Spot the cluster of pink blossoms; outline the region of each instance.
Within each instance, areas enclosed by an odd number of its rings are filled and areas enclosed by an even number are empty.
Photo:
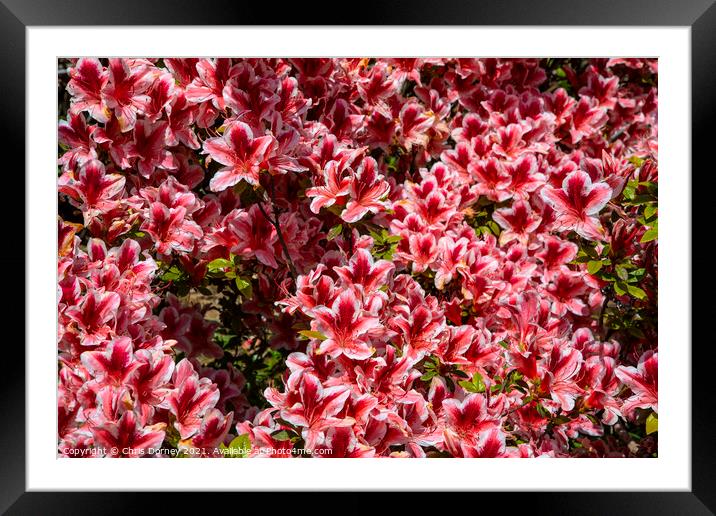
[[[62,90],[66,119],[59,121],[59,242],[58,251],[59,451],[66,457],[87,449],[118,456],[160,455],[159,449],[191,450],[190,456],[222,456],[241,435],[250,456],[290,456],[299,450],[320,457],[500,457],[631,456],[655,452],[653,422],[658,419],[656,326],[649,318],[656,306],[657,62],[649,59],[81,59],[71,60]]]

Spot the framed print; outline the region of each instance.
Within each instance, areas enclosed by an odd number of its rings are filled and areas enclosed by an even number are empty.
[[[715,504],[708,481],[713,462],[707,418],[711,411],[704,339],[695,332],[711,305],[692,296],[692,275],[705,269],[690,249],[710,203],[692,200],[692,170],[708,150],[716,9],[707,2],[665,1],[621,8],[602,2],[524,6],[517,1],[471,8],[450,1],[435,15],[429,6],[381,7],[380,25],[361,14],[347,27],[299,13],[290,25],[259,26],[253,15],[221,2],[205,11],[188,2],[114,6],[4,2],[2,65],[13,74],[1,85],[13,162],[24,159],[24,181],[14,173],[11,199],[26,199],[26,248],[9,239],[6,262],[13,280],[25,270],[25,358],[8,357],[3,506],[10,514],[123,512],[138,504],[152,504],[144,490],[214,496],[213,491],[357,491],[345,499],[370,496],[359,491],[517,491],[514,503],[551,513],[711,513]],[[7,295],[8,327],[17,327],[17,301]]]

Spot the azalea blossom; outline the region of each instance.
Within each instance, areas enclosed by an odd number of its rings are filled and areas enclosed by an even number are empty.
[[[253,185],[258,185],[259,173],[270,152],[271,147],[276,140],[268,135],[254,138],[254,134],[249,126],[242,122],[238,122],[226,128],[222,137],[207,140],[204,145],[204,153],[209,154],[214,160],[226,166],[212,177],[210,187],[212,191],[221,191],[236,184],[242,179]]]
[[[557,213],[556,223],[561,230],[573,230],[585,238],[592,239],[604,239],[604,229],[596,216],[608,202],[612,192],[610,187],[603,183],[592,184],[591,178],[585,172],[577,171],[570,174],[564,179],[561,190],[546,185],[542,191],[542,197]]]
[[[59,456],[345,458],[658,457],[658,65],[653,58],[233,58],[84,58],[60,59],[57,164],[57,448]]]

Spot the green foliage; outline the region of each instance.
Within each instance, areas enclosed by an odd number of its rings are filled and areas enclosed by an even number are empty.
[[[464,389],[469,392],[478,393],[485,392],[486,386],[480,373],[476,372],[470,381],[459,381],[458,384]]]
[[[621,296],[628,295],[635,299],[642,300],[647,299],[647,294],[639,285],[644,277],[646,271],[644,267],[639,267],[633,262],[631,257],[618,257],[613,254],[609,245],[599,245],[583,240],[574,263],[586,263],[587,272],[593,276],[607,283],[606,289]]]
[[[380,228],[380,230],[372,230],[368,232],[374,240],[374,245],[372,249],[372,254],[374,258],[379,259],[391,260],[394,253],[402,237],[398,235],[392,235],[384,228]]]
[[[322,341],[327,339],[327,337],[323,334],[321,332],[309,330],[302,330],[298,332],[298,333],[308,339],[312,339],[313,338],[318,339]]]
[[[338,225],[332,227],[329,231],[327,235],[327,240],[331,241],[341,234],[343,230],[343,228],[342,224],[336,224]]]
[[[502,378],[498,376],[494,378],[495,382],[491,388],[491,393],[508,393],[515,389],[523,393],[527,393],[529,386],[519,371],[515,369],[511,371]]]
[[[424,373],[420,379],[425,382],[429,382],[436,376],[442,377],[445,381],[448,388],[453,390],[455,387],[452,377],[457,377],[466,379],[470,377],[456,365],[452,364],[443,364],[437,356],[434,355],[423,360],[423,367]]]
[[[248,434],[241,434],[232,440],[230,444],[227,446],[222,443],[219,446],[222,451],[224,458],[245,458],[249,455],[251,448],[251,442]]]

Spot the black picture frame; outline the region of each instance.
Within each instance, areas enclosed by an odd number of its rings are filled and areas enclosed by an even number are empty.
[[[389,4],[366,1],[349,18],[335,10],[335,4],[316,2],[297,4],[291,9],[266,9],[264,4],[217,0],[198,10],[191,0],[103,0],[0,0],[0,68],[5,73],[0,82],[0,105],[5,124],[3,144],[12,157],[3,174],[6,203],[19,203],[15,208],[6,208],[6,218],[25,211],[25,176],[17,171],[25,167],[25,90],[26,54],[25,31],[28,26],[69,25],[189,25],[308,24],[423,25],[544,25],[691,26],[692,121],[692,193],[691,215],[693,239],[706,233],[710,219],[707,212],[713,205],[706,198],[716,180],[710,156],[713,146],[713,119],[716,109],[716,0],[565,0],[547,1],[509,0],[485,2],[402,0]],[[713,275],[708,273],[708,246],[692,246],[692,277],[700,282],[691,292],[692,322],[692,488],[691,492],[601,492],[480,494],[480,506],[485,507],[485,497],[500,498],[501,506],[509,505],[509,513],[526,510],[533,514],[716,514],[715,463],[712,418],[715,407],[710,380],[713,375],[709,358],[713,342],[706,328],[716,309],[712,293]],[[24,300],[24,278],[31,273],[25,266],[24,235],[19,243],[16,219],[15,231],[6,236],[5,244],[16,250],[0,255],[7,295],[0,296],[0,310],[6,321],[5,330],[19,329],[20,335],[4,343],[7,353],[12,341],[12,362],[6,361],[0,379],[3,394],[0,457],[0,509],[8,514],[125,514],[161,507],[166,514],[173,504],[185,504],[191,493],[173,493],[169,496],[141,493],[25,492],[25,358],[18,344],[24,340],[24,326],[17,325],[21,316],[27,321]],[[313,493],[294,493],[287,501],[290,510],[316,507]],[[369,508],[365,493],[343,493],[341,507]],[[403,511],[419,510],[426,493],[401,499]],[[234,494],[198,494],[211,497],[212,503],[238,505]],[[681,388],[666,382],[663,388]],[[281,499],[271,495],[272,504]]]

